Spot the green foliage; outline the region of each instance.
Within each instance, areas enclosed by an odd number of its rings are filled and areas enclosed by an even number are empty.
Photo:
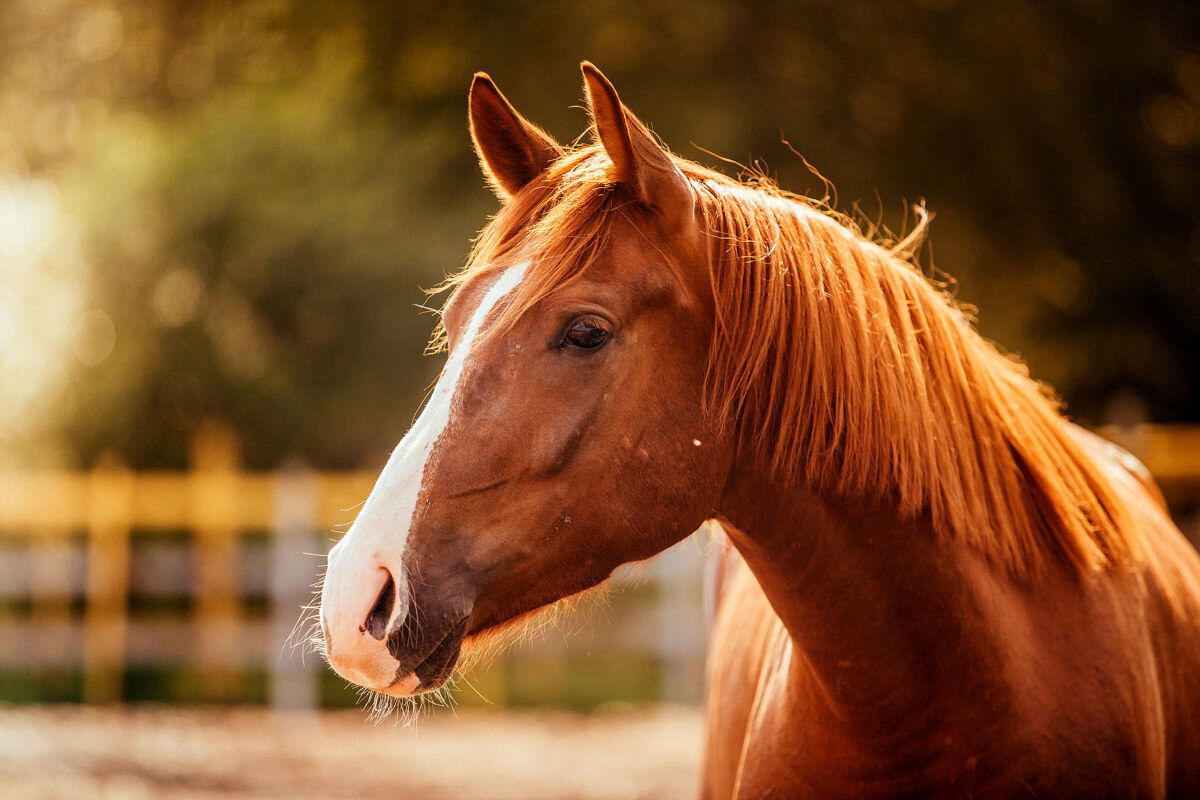
[[[477,175],[465,128],[465,90],[474,69],[488,69],[522,110],[565,142],[584,130],[577,61],[592,58],[615,80],[624,97],[681,155],[719,164],[690,142],[742,161],[761,158],[786,187],[821,192],[821,183],[780,141],[784,137],[838,186],[843,210],[862,198],[865,214],[898,229],[904,225],[904,200],[923,198],[934,213],[932,263],[961,279],[961,297],[981,307],[981,330],[1029,358],[1035,374],[1055,382],[1077,414],[1099,421],[1114,397],[1133,393],[1157,420],[1200,418],[1200,43],[1193,39],[1200,13],[1195,5],[931,0],[913,3],[809,2],[406,3],[268,1],[175,3],[127,0],[113,6],[17,0],[0,10],[0,179],[8,187],[48,180],[57,246],[39,256],[46,291],[62,291],[64,252],[83,264],[58,312],[71,338],[39,334],[26,356],[61,365],[61,381],[46,379],[33,429],[87,460],[114,448],[137,467],[183,466],[190,432],[203,417],[220,417],[237,427],[252,466],[273,466],[292,454],[331,468],[377,462],[405,430],[439,362],[420,355],[434,319],[418,312],[422,291],[463,262],[471,236],[495,207]],[[0,276],[0,329],[26,329],[35,312]]]
[[[28,668],[0,670],[0,696],[5,702],[14,704],[78,702],[82,696],[83,677],[79,670],[63,669],[48,669],[39,667],[35,669]]]

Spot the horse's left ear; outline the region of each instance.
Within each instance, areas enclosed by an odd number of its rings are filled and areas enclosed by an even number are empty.
[[[586,61],[581,64],[590,111],[598,138],[612,161],[616,180],[627,187],[638,201],[657,210],[666,211],[686,208],[690,212],[694,201],[690,184],[644,124],[624,106],[611,83],[594,65]]]

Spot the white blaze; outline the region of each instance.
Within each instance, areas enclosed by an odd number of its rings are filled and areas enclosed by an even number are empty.
[[[322,595],[321,614],[331,628],[338,610],[363,609],[361,574],[370,575],[383,565],[396,582],[397,597],[387,630],[392,630],[402,622],[407,609],[407,581],[402,569],[402,558],[430,453],[448,423],[453,400],[475,337],[492,308],[519,284],[528,264],[520,263],[504,270],[483,297],[461,337],[450,354],[427,403],[417,420],[393,452],[350,530],[330,553]],[[342,620],[352,631],[365,620]],[[368,610],[374,600],[373,596],[365,603]]]

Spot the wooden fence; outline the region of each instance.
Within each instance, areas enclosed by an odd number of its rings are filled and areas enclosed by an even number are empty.
[[[258,531],[269,539],[269,580],[263,587],[271,600],[270,638],[282,645],[311,594],[311,587],[332,534],[354,519],[354,508],[369,494],[375,475],[368,473],[316,473],[297,467],[264,474],[241,471],[236,439],[221,427],[204,428],[193,441],[192,468],[187,472],[131,472],[117,458],[103,457],[91,471],[31,472],[0,475],[0,537],[28,542],[28,581],[10,576],[8,589],[27,590],[29,607],[26,648],[4,647],[9,663],[23,658],[35,667],[77,659],[84,675],[83,696],[87,702],[117,701],[128,656],[131,535],[164,536],[186,531],[191,545],[190,585],[182,590],[190,597],[190,655],[182,658],[199,667],[215,696],[245,660],[238,630],[243,623],[240,546],[245,531]],[[71,551],[81,532],[84,539],[83,612],[80,626],[72,625],[71,598],[79,590]],[[35,636],[47,641],[56,629],[79,646],[59,642],[49,653],[33,653]],[[278,674],[273,677],[281,687],[294,682],[294,675]]]
[[[285,644],[333,540],[345,530],[374,483],[375,472],[314,472],[297,465],[266,474],[241,470],[236,439],[220,427],[203,428],[194,441],[191,469],[186,472],[131,472],[117,458],[103,458],[89,471],[47,471],[0,474],[0,544],[25,553],[0,572],[0,598],[27,601],[27,614],[0,616],[0,667],[19,663],[33,670],[65,665],[81,669],[85,702],[110,703],[121,699],[123,675],[130,663],[173,661],[195,667],[209,695],[223,696],[249,659],[269,669],[272,701],[281,708],[316,705],[319,663],[311,656],[305,664],[288,652]],[[699,592],[702,547],[693,545],[656,560],[643,579],[655,582],[653,621],[641,626],[640,643],[655,652],[672,675],[689,674],[693,680],[663,682],[668,695],[690,685],[677,700],[695,699],[704,651]],[[134,537],[181,537],[190,549],[190,569],[160,572],[186,585],[173,587],[189,598],[187,628],[173,623],[174,639],[150,623],[131,637],[131,544]],[[1133,429],[1103,431],[1141,457],[1175,501],[1193,509],[1200,503],[1200,427],[1139,426]],[[248,581],[267,599],[267,619],[250,619],[243,605]],[[261,545],[254,560],[246,558],[246,532],[254,532]],[[72,598],[80,595],[83,614],[72,611]],[[162,584],[162,574],[137,579]]]
[[[0,473],[0,600],[16,613],[0,613],[0,669],[17,667],[36,671],[65,667],[83,673],[82,699],[90,703],[114,703],[122,698],[122,678],[130,665],[186,667],[201,683],[196,697],[235,697],[246,666],[268,668],[272,703],[281,707],[309,707],[318,703],[319,659],[294,651],[288,642],[332,544],[347,529],[378,475],[374,472],[317,472],[295,465],[271,472],[242,471],[237,440],[221,427],[207,427],[194,438],[190,469],[185,472],[132,472],[114,457],[102,458],[91,470]],[[655,610],[641,623],[635,644],[701,680],[703,633],[700,627],[699,546],[668,556],[635,580],[654,583]],[[130,598],[140,590],[186,596],[186,617],[162,620],[131,612]],[[680,608],[696,610],[694,628],[673,624]],[[187,559],[169,558],[157,544],[185,545]],[[248,592],[267,604],[267,614],[244,607]],[[139,575],[130,572],[139,561],[147,562]],[[136,548],[147,558],[133,558]]]

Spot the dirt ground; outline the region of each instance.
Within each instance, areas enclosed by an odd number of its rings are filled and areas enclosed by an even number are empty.
[[[408,728],[367,722],[363,711],[281,715],[257,708],[182,710],[172,708],[0,707],[0,798],[121,798],[427,798],[431,800],[587,798],[694,798],[703,725],[698,710],[670,707],[578,715],[557,712],[471,711],[437,713]]]

